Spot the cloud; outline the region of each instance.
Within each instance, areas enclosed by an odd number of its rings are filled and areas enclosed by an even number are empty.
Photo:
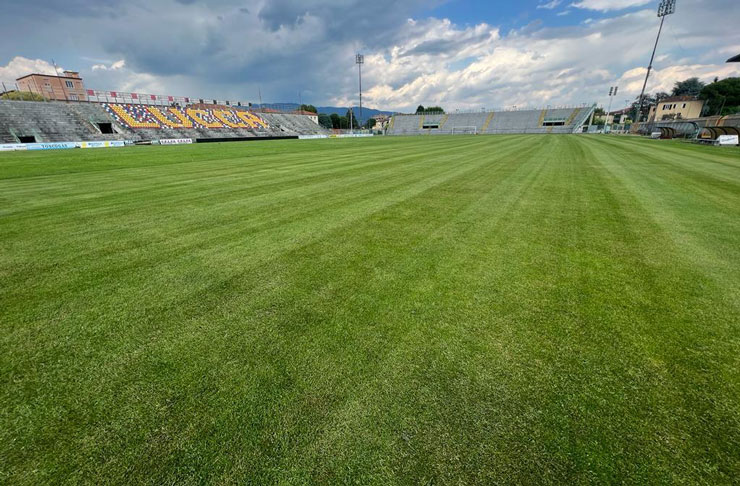
[[[100,71],[98,70],[107,71],[113,71],[122,69],[126,66],[125,60],[120,60],[113,63],[109,66],[103,64],[96,64],[91,67],[92,71]]]
[[[386,55],[370,56],[368,72],[383,74],[369,74],[371,90],[365,95],[370,103],[410,110],[419,104],[437,104],[450,108],[465,108],[525,106],[543,106],[549,104],[572,104],[607,100],[608,87],[618,83],[625,100],[639,95],[655,33],[655,15],[649,11],[641,11],[564,28],[524,28],[503,35],[492,26],[461,27],[448,22],[431,19],[416,21],[403,29],[401,44],[389,48]],[[714,47],[731,38],[717,39],[716,34],[696,30],[692,22],[710,22],[710,12],[702,12],[700,6],[679,22],[673,22],[672,34],[682,38],[682,48],[674,42],[664,41],[648,89],[669,91],[675,82],[695,75],[708,82],[716,76],[740,75],[740,67],[711,62],[698,62],[675,56],[675,49],[685,55],[694,50],[715,53]],[[432,55],[426,50],[419,52],[418,46],[425,46],[429,35],[439,39],[478,39],[477,43],[465,44],[465,49],[453,49]],[[715,20],[717,31],[731,31],[732,20]]]
[[[582,0],[571,4],[572,7],[584,9],[595,10],[604,12],[642,6],[650,3],[654,0]]]
[[[537,9],[547,9],[551,10],[555,8],[561,4],[563,0],[552,0],[545,3],[540,3],[537,7]]]
[[[353,56],[360,51],[367,56],[362,78],[369,107],[410,110],[420,103],[440,104],[448,108],[485,107],[583,103],[607,99],[603,89],[625,78],[621,91],[627,98],[636,94],[626,87],[634,82],[624,75],[646,66],[658,27],[653,9],[590,13],[593,9],[644,4],[635,0],[580,0],[556,28],[540,21],[509,31],[488,23],[465,24],[428,16],[440,1],[350,0],[250,0],[246,9],[244,0],[134,0],[105,2],[70,0],[70,8],[44,17],[44,28],[38,28],[39,13],[52,12],[56,0],[39,0],[32,6],[14,1],[0,18],[0,27],[7,41],[0,44],[0,62],[14,67],[10,79],[37,69],[15,63],[21,54],[26,63],[45,62],[31,59],[53,56],[67,67],[81,71],[88,88],[250,101],[255,101],[261,91],[264,101],[293,102],[300,96],[314,105],[357,103],[357,71]],[[655,86],[669,84],[675,76],[726,76],[740,68],[723,66],[727,46],[740,45],[736,16],[726,14],[735,8],[734,0],[700,0],[681,4],[677,14],[669,18],[656,63]],[[166,27],[153,12],[166,12]],[[594,18],[586,25],[582,22],[586,12]],[[34,36],[25,35],[33,28]]]
[[[705,83],[711,83],[715,77],[722,79],[733,76],[740,76],[740,69],[728,64],[711,64],[707,65],[697,64],[670,66],[652,71],[649,84],[649,92],[666,92],[670,93],[676,82],[693,77],[697,77]],[[624,73],[618,81],[621,90],[622,86],[629,92],[639,92],[643,84],[647,68],[637,68]]]
[[[15,85],[15,80],[20,77],[33,73],[46,74],[55,74],[55,67],[50,63],[44,60],[38,59],[30,59],[20,56],[16,56],[5,66],[0,66],[0,82],[4,82],[8,89]],[[59,72],[64,69],[58,66]]]

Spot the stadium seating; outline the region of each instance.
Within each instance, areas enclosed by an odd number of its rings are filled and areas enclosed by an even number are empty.
[[[449,134],[462,133],[494,134],[535,133],[571,133],[578,132],[587,121],[593,111],[594,107],[578,107],[537,110],[455,113],[444,115],[395,115],[389,125],[388,134],[393,135]]]
[[[257,116],[244,110],[230,110],[218,108],[203,108],[189,107],[185,108],[175,107],[160,107],[140,105],[104,104],[105,108],[118,123],[133,129],[189,129],[193,128],[202,129],[264,129],[269,125]]]
[[[151,106],[126,104],[41,102],[6,101],[0,99],[0,143],[16,143],[26,141],[46,142],[114,140],[149,141],[172,138],[217,139],[263,137],[278,137],[328,133],[307,116],[288,114],[257,114],[234,107],[195,105],[184,107]]]
[[[32,137],[31,141],[42,142],[122,140],[127,138],[121,133],[103,133],[106,128],[112,128],[112,119],[99,103],[85,103],[73,104],[49,102],[32,102],[0,100],[0,143],[19,143]]]

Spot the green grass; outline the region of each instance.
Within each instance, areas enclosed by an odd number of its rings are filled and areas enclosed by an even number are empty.
[[[676,143],[593,136],[480,136],[307,141],[0,154],[0,483],[13,484],[579,484],[733,484],[740,474],[740,151]]]

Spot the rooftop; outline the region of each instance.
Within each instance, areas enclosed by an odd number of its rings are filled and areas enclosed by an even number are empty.
[[[29,77],[36,76],[52,77],[56,78],[69,79],[77,79],[77,80],[81,79],[77,73],[73,72],[66,71],[61,75],[49,74],[37,73],[33,73],[17,78],[16,81],[18,81]]]
[[[695,96],[691,96],[685,95],[687,96],[673,96],[659,101],[659,103],[670,102],[694,101],[699,101],[697,97]]]

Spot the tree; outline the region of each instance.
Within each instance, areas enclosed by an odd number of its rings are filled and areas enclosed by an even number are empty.
[[[36,93],[23,91],[13,91],[3,94],[0,99],[6,100],[27,101],[45,101],[45,98],[41,95]]]
[[[427,107],[425,111],[425,113],[429,113],[440,114],[438,113],[444,114],[445,112],[443,108],[439,106],[433,106],[431,107]]]
[[[659,92],[654,95],[646,93],[643,99],[643,104],[640,117],[637,116],[639,104],[639,95],[632,104],[630,112],[630,118],[633,120],[638,120],[643,121],[647,119],[651,106],[655,105],[671,96],[667,93],[663,92]]]
[[[696,77],[692,77],[683,81],[676,82],[672,91],[672,96],[698,96],[702,90],[706,85]]]
[[[300,110],[309,112],[318,113],[317,109],[315,106],[306,104],[302,104],[300,107]]]
[[[443,108],[438,106],[433,106],[425,108],[423,105],[419,105],[416,110],[416,114],[437,114],[441,113],[444,114],[445,112]]]
[[[371,129],[374,128],[377,122],[374,118],[369,118],[365,124],[365,128],[367,129]]]
[[[342,128],[341,125],[341,121],[340,123],[341,118],[338,114],[334,113],[333,112],[330,116],[331,123],[333,129],[338,129]]]
[[[325,128],[329,129],[333,128],[333,125],[332,120],[330,116],[322,113],[323,114],[319,114],[318,119],[319,125]]]
[[[339,128],[344,129],[349,129],[349,121],[347,117],[339,117]]]
[[[360,128],[360,125],[357,120],[352,109],[349,109],[345,117],[348,121],[348,125],[350,125],[346,128]]]
[[[712,83],[704,87],[699,95],[700,99],[706,100],[706,105],[705,110],[707,115],[726,115],[740,112],[740,78],[733,77]]]

